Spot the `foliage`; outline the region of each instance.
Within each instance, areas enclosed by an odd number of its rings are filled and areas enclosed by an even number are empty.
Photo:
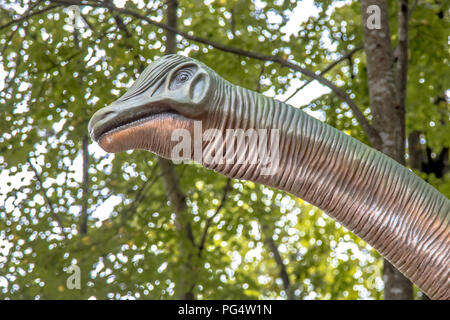
[[[227,299],[286,298],[277,265],[264,239],[270,236],[278,245],[296,297],[300,299],[331,299],[382,298],[381,259],[374,250],[319,210],[287,193],[235,179],[222,204],[226,178],[195,165],[180,165],[175,168],[185,197],[195,240],[198,244],[208,220],[221,207],[208,230],[203,253],[186,245],[188,254],[180,256],[180,243],[186,243],[175,227],[174,216],[160,180],[161,173],[154,155],[141,151],[105,155],[93,142],[89,146],[89,192],[83,192],[82,165],[82,140],[88,136],[87,124],[94,111],[117,99],[149,62],[164,54],[165,31],[129,15],[90,6],[81,6],[82,20],[73,28],[73,14],[63,5],[22,20],[30,8],[34,12],[56,4],[49,1],[9,0],[1,4],[0,27],[14,19],[19,21],[0,30],[0,73],[5,75],[0,98],[0,297],[14,299],[64,299],[175,298],[183,260],[194,256],[192,280],[196,299]],[[312,16],[291,34],[286,26],[295,8],[301,9],[304,2],[289,1],[201,0],[180,0],[178,12],[180,29],[225,45],[267,54],[280,55],[314,71],[319,71],[348,51],[362,43],[359,1],[316,1],[318,16]],[[438,14],[449,10],[435,1],[421,1],[411,17],[407,131],[420,130],[424,142],[436,153],[450,145],[448,104],[433,102],[448,91],[448,20]],[[229,81],[254,90],[261,79],[261,90],[269,94],[291,92],[294,79],[307,80],[300,74],[271,62],[263,62],[228,53],[178,37],[178,51],[205,62]],[[364,56],[360,51],[327,73],[326,77],[346,90],[370,118]],[[328,123],[363,141],[367,140],[347,106],[331,93],[320,96],[304,108],[322,113]],[[124,7],[158,21],[163,20],[165,2],[129,0]],[[66,284],[68,267],[77,264],[81,270],[81,289],[69,290]],[[449,196],[450,178],[448,174],[442,178],[430,177],[429,181]],[[80,233],[83,201],[88,203],[88,232]],[[63,229],[54,218],[60,218]]]

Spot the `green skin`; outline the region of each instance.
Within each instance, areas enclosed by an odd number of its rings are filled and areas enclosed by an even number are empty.
[[[134,149],[145,149],[170,160],[172,150],[179,141],[171,141],[171,135],[174,129],[185,129],[194,135],[194,121],[201,121],[204,130],[216,129],[223,133],[228,129],[280,129],[279,158],[279,169],[272,175],[262,175],[262,164],[202,164],[206,167],[232,178],[249,180],[289,192],[315,205],[370,244],[429,296],[434,299],[450,299],[450,200],[399,163],[353,138],[291,106],[260,94],[231,84],[219,76],[211,69],[196,60],[176,55],[168,55],[153,62],[122,97],[110,105],[96,112],[89,123],[90,136],[107,152],[118,152]],[[215,147],[212,141],[202,141],[202,151],[207,152]]]

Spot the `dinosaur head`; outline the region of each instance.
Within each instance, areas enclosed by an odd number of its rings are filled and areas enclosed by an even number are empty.
[[[89,123],[89,131],[92,138],[107,152],[119,152],[132,149],[144,149],[168,158],[172,147],[171,134],[174,129],[185,129],[192,131],[194,120],[203,120],[207,117],[208,107],[213,94],[212,82],[215,78],[215,72],[200,62],[183,56],[175,55],[168,55],[154,61],[148,66],[124,95],[110,105],[99,110],[93,115]]]

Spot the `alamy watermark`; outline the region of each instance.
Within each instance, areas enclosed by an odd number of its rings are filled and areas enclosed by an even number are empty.
[[[81,271],[79,266],[75,265],[70,265],[66,271],[68,273],[72,275],[67,278],[66,285],[69,290],[77,289],[81,289]]]
[[[83,26],[83,22],[81,14],[81,10],[79,6],[75,5],[70,5],[72,6],[67,7],[67,12],[69,17],[68,24],[70,26],[75,29],[79,29]]]
[[[178,142],[173,148],[171,152],[171,159],[176,163],[186,162],[192,159],[197,162],[206,165],[233,165],[237,164],[256,165],[260,166],[260,175],[273,175],[278,171],[279,165],[279,154],[280,136],[279,129],[226,129],[224,133],[219,130],[214,128],[208,129],[203,132],[202,121],[194,121],[194,134],[193,138],[190,131],[186,129],[177,129],[172,132],[171,141]],[[207,146],[203,148],[205,141]]]
[[[367,7],[366,12],[368,14],[366,22],[366,26],[369,30],[380,29],[381,29],[381,10],[379,6],[377,5],[371,5]]]

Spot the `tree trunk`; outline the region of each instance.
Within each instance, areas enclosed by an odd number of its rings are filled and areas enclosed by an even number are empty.
[[[178,299],[187,300],[194,300],[194,296],[193,291],[194,287],[194,283],[192,259],[192,252],[194,251],[195,243],[186,205],[185,198],[179,186],[179,182],[174,169],[173,163],[170,161],[162,158],[158,158],[158,163],[161,170],[162,180],[165,190],[166,195],[175,214],[175,224],[180,236],[180,261],[182,264],[180,277],[177,284],[177,292]]]
[[[400,1],[399,20],[399,32],[400,36],[398,49],[401,60],[398,65],[396,82],[394,74],[393,55],[386,0],[362,0],[362,20],[364,31],[364,46],[367,62],[367,74],[373,126],[381,138],[381,144],[374,147],[404,165],[405,143],[405,110],[407,59],[407,23],[402,20],[404,14],[408,14],[407,1]],[[388,300],[408,300],[413,299],[412,283],[397,270],[386,260],[384,260],[383,278],[384,282],[384,298]],[[374,28],[367,22],[379,13],[380,25]]]

